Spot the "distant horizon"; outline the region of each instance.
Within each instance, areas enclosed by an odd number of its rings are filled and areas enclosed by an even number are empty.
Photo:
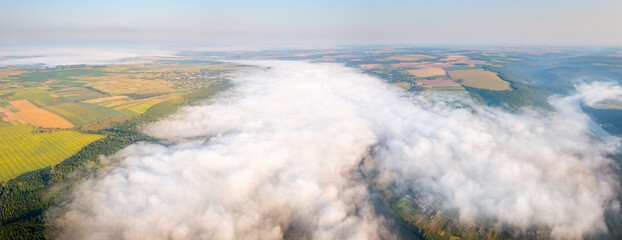
[[[585,1],[569,0],[503,2],[488,0],[463,1],[449,0],[436,2],[395,0],[379,2],[369,1],[323,1],[307,2],[285,1],[256,2],[245,0],[226,1],[137,1],[127,2],[116,0],[101,2],[86,2],[71,0],[54,1],[29,0],[25,1],[5,1],[0,4],[0,34],[5,42],[78,42],[82,41],[141,42],[201,42],[210,45],[357,45],[382,44],[516,46],[622,46],[622,2],[610,0]]]

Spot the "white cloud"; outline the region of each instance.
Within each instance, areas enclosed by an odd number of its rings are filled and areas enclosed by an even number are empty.
[[[451,95],[412,96],[377,79],[339,65],[296,62],[263,61],[244,63],[271,67],[264,70],[253,70],[234,80],[237,86],[210,104],[188,107],[171,117],[145,128],[148,134],[170,141],[168,145],[152,143],[133,144],[116,155],[124,161],[117,168],[86,182],[74,192],[72,199],[61,208],[66,212],[57,222],[64,230],[64,237],[70,239],[277,239],[284,237],[322,239],[371,239],[396,237],[386,231],[383,219],[373,213],[365,183],[353,175],[361,158],[367,155],[371,146],[380,168],[400,186],[416,188],[449,208],[458,210],[462,219],[466,221],[483,216],[492,216],[500,221],[524,227],[534,224],[550,226],[555,237],[579,238],[586,233],[603,230],[603,211],[611,204],[618,190],[617,179],[611,172],[605,154],[614,151],[617,142],[600,142],[591,136],[586,116],[575,111],[564,98],[556,98],[551,103],[559,109],[556,113],[546,114],[527,110],[519,115],[479,106]]]
[[[20,46],[22,47],[8,47],[0,48],[0,56],[5,56],[6,58],[0,60],[0,66],[27,65],[43,64],[52,67],[59,65],[94,64],[102,64],[121,63],[123,59],[150,56],[174,56],[175,50],[155,50],[146,48],[100,47],[83,47],[79,46],[71,47],[67,46],[51,47],[40,47],[36,46],[28,47]]]

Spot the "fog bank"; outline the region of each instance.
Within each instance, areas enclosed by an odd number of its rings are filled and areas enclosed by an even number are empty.
[[[142,143],[131,145],[112,157],[123,159],[118,167],[86,181],[76,189],[71,199],[59,209],[65,213],[54,222],[63,229],[64,239],[390,239],[395,238],[387,229],[383,218],[374,214],[365,183],[357,176],[359,160],[374,148],[374,156],[387,180],[396,182],[403,190],[416,189],[433,201],[441,203],[444,209],[455,209],[464,222],[485,216],[523,228],[533,225],[549,226],[556,238],[578,238],[593,231],[604,231],[603,210],[620,205],[613,200],[618,191],[617,178],[609,168],[610,161],[604,155],[614,152],[619,143],[615,137],[604,143],[590,132],[586,116],[571,106],[569,98],[555,97],[550,101],[557,110],[550,114],[527,109],[518,114],[477,105],[461,96],[429,93],[413,95],[375,78],[337,64],[316,64],[301,62],[253,61],[244,63],[270,67],[262,70],[250,70],[233,80],[237,87],[205,104],[185,108],[175,115],[146,127],[147,134],[163,139],[166,143]]]

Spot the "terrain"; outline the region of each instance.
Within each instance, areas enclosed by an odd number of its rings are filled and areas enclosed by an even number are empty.
[[[613,51],[576,51],[552,48],[531,49],[495,48],[486,49],[386,47],[310,50],[282,50],[214,53],[198,51],[183,51],[172,57],[142,58],[149,63],[136,64],[130,59],[121,64],[57,66],[7,66],[0,68],[0,171],[0,210],[0,238],[15,239],[37,239],[57,237],[53,227],[45,221],[46,209],[59,204],[73,187],[83,178],[110,164],[101,162],[101,156],[108,156],[135,142],[155,142],[161,140],[143,133],[141,127],[176,112],[179,108],[204,100],[230,87],[228,77],[247,66],[229,62],[250,59],[301,61],[316,63],[338,63],[383,80],[412,94],[421,95],[439,93],[454,97],[472,99],[478,103],[512,112],[520,112],[525,110],[546,111],[551,109],[548,100],[550,96],[572,94],[578,84],[604,80],[622,85],[622,58]],[[406,191],[390,182],[384,182],[372,158],[364,158],[359,165],[359,170],[371,193],[375,194],[395,218],[418,235],[428,239],[547,239],[551,237],[549,228],[537,226],[523,229],[512,226],[497,226],[484,221],[476,223],[462,223],[456,213],[446,211],[437,203],[429,201],[413,186]],[[580,106],[599,126],[611,135],[621,136],[622,102],[611,101],[590,105],[586,103]],[[607,217],[608,237],[616,238],[622,218],[616,212]],[[612,156],[619,164],[620,156]]]

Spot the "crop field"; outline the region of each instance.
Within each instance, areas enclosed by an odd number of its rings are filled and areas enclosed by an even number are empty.
[[[395,82],[391,84],[401,87],[405,89],[409,89],[413,84],[408,82]]]
[[[43,107],[55,105],[64,103],[71,102],[70,100],[64,97],[45,97],[41,98],[33,98],[28,100],[38,107]]]
[[[120,96],[116,96],[100,98],[88,100],[83,101],[87,103],[92,103],[97,104],[110,102],[118,100],[125,99],[129,98],[129,97],[122,95]]]
[[[61,96],[65,97],[70,100],[78,102],[78,101],[82,101],[92,99],[106,97],[106,95],[90,90],[83,88],[75,87],[73,88],[69,88],[55,91],[54,93]]]
[[[59,115],[66,119],[70,122],[77,126],[85,124],[108,117],[123,116],[126,115],[122,113],[109,108],[103,107],[95,104],[85,103],[65,103],[52,106],[46,107],[46,109]]]
[[[131,115],[141,114],[145,112],[148,108],[158,103],[174,98],[176,96],[166,96],[164,97],[152,98],[133,101],[118,105],[114,107],[115,110]]]
[[[9,67],[10,68],[6,68],[0,69],[0,80],[5,81],[9,80],[7,79],[6,78],[11,76],[16,75],[23,73],[24,72],[17,68],[13,68]],[[1,56],[0,58],[1,60]]]
[[[424,68],[422,69],[406,70],[406,72],[417,77],[428,77],[435,76],[446,75],[446,71],[441,68]]]
[[[451,78],[465,86],[476,88],[486,89],[493,90],[511,90],[509,82],[502,80],[496,73],[488,71],[481,69],[475,69],[473,70],[465,70],[449,71],[448,73]]]
[[[222,82],[220,74],[234,68],[231,64],[193,63],[189,64],[156,64],[152,65],[132,64],[97,66],[83,66],[52,70],[40,67],[0,68],[0,181],[10,179],[22,173],[54,165],[69,157],[85,145],[104,136],[88,135],[70,130],[62,130],[67,128],[86,129],[98,129],[110,122],[121,122],[143,113],[152,106],[162,102],[181,97],[185,94],[206,88],[212,84]],[[48,133],[41,133],[48,131],[37,128],[61,128]]]
[[[28,124],[23,124],[15,126],[7,126],[3,122],[0,126],[0,167],[0,181],[9,179],[26,172],[57,164],[72,155],[87,144],[104,137],[100,135],[83,134],[73,131],[64,131],[49,133],[35,133],[35,128]]]
[[[32,72],[24,73],[17,75],[9,77],[19,82],[45,82],[49,80],[74,81],[79,77],[88,76],[100,76],[104,74],[104,73],[98,70],[90,69],[71,69],[67,70],[52,70]]]
[[[11,88],[13,89],[3,91],[3,95],[7,96],[5,97],[0,99],[1,100],[5,101],[24,100],[36,98],[39,98],[50,97],[51,92],[46,88],[42,87],[37,88],[33,87],[29,87],[27,88]]]
[[[111,74],[107,76],[99,78],[92,78],[93,83],[91,86],[101,91],[117,95],[122,94],[141,92],[174,92],[175,90],[168,85],[166,81],[159,79],[145,79],[139,74],[136,75],[132,74]]]
[[[378,68],[382,67],[382,64],[362,64],[358,66],[362,69],[369,69]]]
[[[73,124],[61,117],[55,114],[40,108],[34,105],[27,100],[18,100],[16,101],[11,101],[10,104],[14,107],[20,111],[14,114],[18,115],[17,116],[34,125],[34,126],[46,128],[70,128],[74,126]]]

